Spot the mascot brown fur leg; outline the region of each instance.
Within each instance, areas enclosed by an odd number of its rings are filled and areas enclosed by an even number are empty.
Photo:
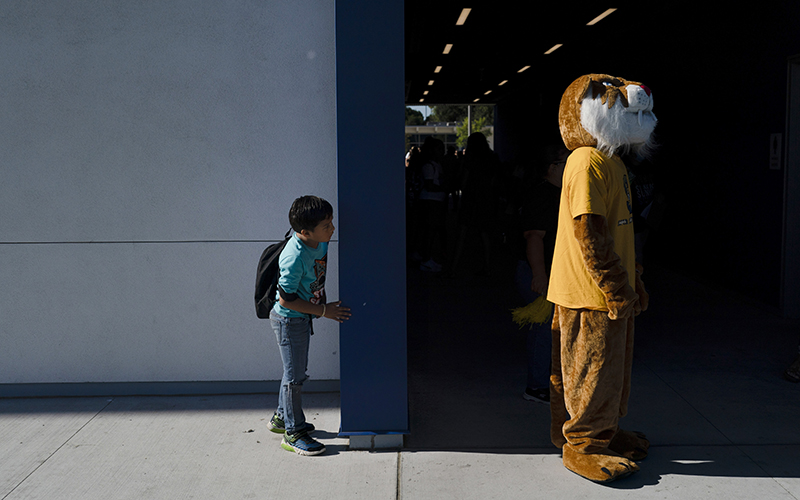
[[[564,400],[564,391],[561,370],[561,343],[559,323],[559,308],[556,306],[555,310],[552,331],[553,339],[552,362],[553,372],[550,377],[551,407],[551,440],[556,447],[562,448],[567,441],[563,433],[563,425],[569,419]],[[650,444],[646,437],[643,433],[618,429],[608,446],[610,450],[622,456],[635,461],[643,460],[647,457]],[[628,339],[630,345],[626,345],[626,350],[632,350],[633,334]],[[623,405],[622,410],[627,408]]]
[[[563,460],[566,468],[592,481],[607,482],[639,470],[630,458],[609,449],[613,438],[618,434],[618,420],[627,413],[627,403],[630,391],[630,372],[632,364],[633,330],[633,318],[610,320],[606,311],[577,310],[556,306],[553,328],[553,373],[551,377],[551,438],[556,446],[563,445]],[[627,449],[630,443],[622,438],[628,435],[623,433],[617,443],[623,453],[628,454],[642,445],[637,441],[631,450]]]

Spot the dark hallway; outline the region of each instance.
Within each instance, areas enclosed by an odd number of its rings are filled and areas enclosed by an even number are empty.
[[[532,151],[558,139],[557,111],[561,93],[578,74],[604,72],[644,82],[655,92],[658,149],[653,161],[668,206],[659,229],[647,242],[644,281],[651,296],[650,309],[637,318],[633,389],[629,414],[621,425],[647,433],[654,447],[670,445],[800,443],[796,417],[800,410],[800,387],[782,380],[781,373],[796,356],[800,322],[783,318],[798,311],[781,303],[789,278],[783,262],[795,254],[786,243],[786,200],[795,196],[790,179],[798,167],[788,152],[770,164],[770,139],[782,136],[784,144],[797,142],[796,128],[787,128],[787,64],[800,50],[794,26],[800,17],[797,4],[772,2],[747,10],[684,2],[660,2],[648,6],[651,16],[634,9],[620,9],[597,27],[586,26],[570,12],[541,12],[535,21],[515,16],[507,3],[478,4],[463,27],[454,24],[458,9],[441,5],[441,16],[409,17],[419,3],[406,2],[406,104],[479,102],[496,104],[495,150],[504,162],[522,162]],[[549,441],[549,408],[522,399],[525,380],[525,337],[511,321],[510,309],[517,306],[510,251],[492,279],[472,275],[467,264],[457,279],[425,274],[410,264],[408,275],[408,354],[411,433],[406,442],[409,449],[506,450],[534,449],[556,453]],[[631,33],[632,43],[623,50],[594,50],[600,33]],[[533,22],[543,25],[532,45],[509,42],[526,30],[508,28]],[[572,41],[548,56],[538,52],[565,38]],[[440,53],[445,43],[455,43],[446,58]],[[468,35],[490,29],[483,38]],[[572,9],[565,4],[552,9]]]

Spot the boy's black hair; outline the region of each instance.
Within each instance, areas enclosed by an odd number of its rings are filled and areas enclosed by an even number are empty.
[[[296,199],[293,203],[289,213],[289,219],[291,227],[294,231],[299,233],[303,230],[313,231],[319,223],[333,215],[333,208],[329,202],[319,197],[311,195],[307,195]]]

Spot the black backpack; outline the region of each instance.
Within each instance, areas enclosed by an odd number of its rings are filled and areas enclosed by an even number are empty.
[[[274,305],[278,286],[278,280],[280,275],[279,260],[280,255],[291,237],[292,231],[291,228],[287,233],[283,241],[268,246],[263,252],[259,260],[258,264],[255,287],[255,305],[257,318],[264,319],[269,318],[269,314]]]

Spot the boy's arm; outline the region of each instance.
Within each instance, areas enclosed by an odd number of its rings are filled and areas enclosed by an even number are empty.
[[[282,253],[280,263],[280,277],[278,281],[278,300],[280,305],[288,309],[302,313],[332,319],[340,323],[350,318],[350,308],[340,306],[341,302],[315,304],[300,298],[297,293],[297,288],[304,271],[302,261],[295,255],[288,254],[285,258]]]
[[[341,306],[341,301],[331,302],[324,305],[320,304],[314,304],[308,301],[298,298],[294,293],[294,300],[287,300],[284,296],[283,292],[279,289],[281,295],[279,298],[280,305],[288,309],[303,313],[334,320],[341,323],[351,317],[350,308]]]

